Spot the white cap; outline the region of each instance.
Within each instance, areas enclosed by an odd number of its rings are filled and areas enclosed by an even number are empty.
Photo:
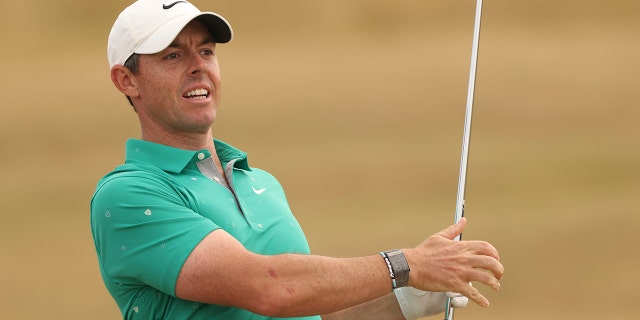
[[[166,49],[188,23],[196,18],[208,28],[215,42],[224,43],[231,41],[233,34],[230,24],[221,16],[212,12],[202,12],[193,5],[186,1],[164,0],[138,0],[121,12],[113,26],[108,39],[108,56],[110,67],[118,64],[122,65],[133,54],[154,54]]]

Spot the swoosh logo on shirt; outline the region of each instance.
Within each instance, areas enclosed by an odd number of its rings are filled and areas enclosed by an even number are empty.
[[[265,190],[266,192],[266,188],[258,189],[259,190],[255,189],[256,188],[252,186],[253,192],[258,195],[261,195]]]
[[[176,4],[181,3],[185,3],[188,1],[177,1],[168,5],[163,4],[163,9],[167,10],[170,9],[176,5]]]

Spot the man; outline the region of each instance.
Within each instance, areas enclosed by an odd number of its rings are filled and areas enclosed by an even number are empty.
[[[216,53],[217,45],[232,40],[232,29],[225,19],[214,13],[202,12],[186,1],[139,0],[124,10],[117,19],[109,35],[108,52],[112,81],[131,103],[139,119],[143,138],[126,141],[126,162],[100,180],[91,203],[91,225],[103,281],[126,319],[265,319],[285,317],[336,319],[413,319],[443,311],[445,292],[458,292],[482,306],[488,306],[488,300],[468,283],[478,281],[498,290],[503,270],[496,249],[485,241],[452,241],[466,226],[466,219],[430,237],[415,248],[387,251],[365,257],[337,258],[310,255],[304,234],[290,211],[282,188],[276,179],[265,171],[250,167],[245,153],[223,142],[214,139],[211,128],[219,105],[221,82]],[[464,296],[455,297],[464,306]]]

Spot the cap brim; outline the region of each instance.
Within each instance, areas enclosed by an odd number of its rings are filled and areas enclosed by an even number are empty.
[[[215,13],[211,12],[205,12],[195,18],[201,21],[206,25],[210,32],[216,43],[227,43],[231,41],[233,37],[233,32],[230,24],[221,16]]]
[[[141,54],[155,54],[167,48],[174,40],[177,36],[188,23],[195,19],[202,22],[208,29],[216,43],[226,43],[232,40],[233,34],[230,24],[224,18],[213,12],[204,12],[193,15],[186,15],[178,17],[166,23],[152,33],[139,47],[134,50],[134,53]]]

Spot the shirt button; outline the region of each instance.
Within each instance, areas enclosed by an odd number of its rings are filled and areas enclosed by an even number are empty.
[[[199,153],[197,156],[198,159],[201,160],[202,160],[206,157],[204,153]]]

